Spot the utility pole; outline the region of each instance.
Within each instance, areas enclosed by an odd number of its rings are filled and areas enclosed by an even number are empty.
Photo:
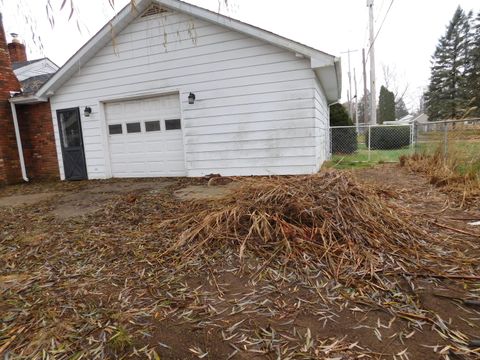
[[[370,41],[370,47],[369,51],[370,61],[370,80],[371,90],[370,88],[371,94],[371,124],[375,125],[377,123],[376,114],[376,86],[375,63],[375,53],[374,44],[375,40],[374,35],[374,15],[373,10],[374,0],[367,0],[367,7],[369,7],[369,19]]]
[[[363,121],[365,125],[368,123],[368,100],[367,93],[368,95],[367,83],[366,62],[365,49],[362,49],[362,56],[363,72],[364,92],[364,98],[363,96],[364,104],[364,115],[363,113],[364,118]]]
[[[356,129],[358,135],[359,129],[358,108],[358,98],[357,85],[356,72],[356,68],[354,68],[354,88],[355,92],[354,99],[355,99],[354,106],[354,111],[356,123]]]
[[[353,116],[353,104],[352,99],[353,101],[352,90],[352,85],[351,66],[351,61],[350,54],[354,52],[356,52],[359,50],[352,50],[348,49],[348,51],[341,53],[343,54],[347,53],[348,55],[348,66],[349,70],[348,72],[349,88],[349,92],[347,92],[347,97],[349,104],[349,113],[352,118]]]

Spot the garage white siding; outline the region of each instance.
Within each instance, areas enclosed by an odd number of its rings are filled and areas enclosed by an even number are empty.
[[[314,79],[315,99],[314,97],[315,107],[315,120],[316,142],[317,168],[320,168],[324,161],[328,160],[330,156],[330,132],[329,127],[330,123],[329,120],[330,116],[328,103],[321,85],[318,79]]]
[[[170,11],[159,15],[139,17],[115,38],[115,47],[110,43],[85,64],[79,64],[78,72],[51,96],[53,123],[57,129],[56,110],[65,108],[80,107],[85,145],[88,178],[104,178],[112,176],[112,168],[109,163],[108,138],[105,115],[105,104],[113,100],[175,92],[179,93],[183,132],[185,171],[187,176],[200,176],[212,173],[228,175],[302,174],[315,172],[325,156],[319,145],[319,125],[327,123],[328,108],[321,88],[315,88],[315,76],[308,58],[297,57],[294,53],[220,26]],[[94,111],[89,118],[83,118],[83,109],[87,105]],[[196,102],[192,105],[187,104],[190,91],[196,94]],[[60,170],[63,178],[63,167],[60,148],[58,148]]]

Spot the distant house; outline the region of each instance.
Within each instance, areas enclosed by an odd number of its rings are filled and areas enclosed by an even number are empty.
[[[59,174],[50,105],[47,99],[43,101],[31,101],[34,95],[51,77],[59,68],[47,58],[28,60],[25,45],[21,42],[16,34],[12,34],[13,38],[11,42],[7,44],[2,18],[0,13],[0,184],[11,183],[32,179],[58,178]]]
[[[393,121],[386,121],[382,124],[387,125],[408,125],[412,123],[413,123],[414,117],[413,115],[406,115],[406,116],[400,119]]]
[[[339,58],[253,26],[178,0],[137,0],[134,8],[129,4],[103,28],[34,94],[22,94],[11,99],[14,104],[50,102],[59,172],[62,179],[100,179],[116,177],[200,176],[212,173],[227,175],[305,174],[316,172],[328,157],[329,104],[336,102],[341,96],[341,66]]]
[[[416,125],[418,130],[421,131],[428,131],[429,124],[433,124],[429,121],[428,115],[421,113],[414,118],[413,121]]]
[[[412,123],[414,119],[414,115],[409,114],[398,120],[395,122],[402,124],[408,124]]]

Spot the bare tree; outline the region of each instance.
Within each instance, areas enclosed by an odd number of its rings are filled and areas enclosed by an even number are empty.
[[[408,110],[405,104],[405,97],[409,88],[409,84],[401,85],[400,84],[395,66],[383,64],[382,67],[383,74],[385,86],[388,89],[393,92],[395,101],[395,111],[398,119],[408,114]]]
[[[394,66],[383,64],[382,67],[383,74],[385,86],[387,88],[394,93],[396,102],[403,99],[409,88],[409,84],[407,83],[401,87],[398,79],[398,75],[396,67]]]

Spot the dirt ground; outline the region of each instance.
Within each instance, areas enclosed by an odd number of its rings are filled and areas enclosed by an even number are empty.
[[[301,278],[296,274],[267,268],[264,276],[254,258],[240,263],[236,252],[219,253],[210,260],[175,270],[168,266],[162,255],[166,248],[157,224],[181,207],[188,207],[192,199],[206,200],[228,195],[236,185],[209,186],[204,179],[156,179],[27,184],[0,189],[0,358],[38,358],[47,353],[50,359],[340,359],[480,359],[479,352],[458,353],[451,344],[480,339],[480,307],[465,304],[462,299],[480,296],[480,280],[406,277],[400,281],[402,288],[392,288],[389,303],[404,302],[424,315],[415,318],[405,308],[405,314],[392,314],[380,296],[377,303],[348,296],[349,289],[340,289],[336,282],[316,276]],[[480,207],[467,210],[451,209],[448,197],[420,176],[393,164],[354,171],[352,175],[361,182],[377,188],[385,199],[432,219],[432,231],[452,237],[462,237],[472,242],[471,255],[479,257],[480,227],[468,224],[480,220]],[[438,331],[438,324],[444,324],[448,331]]]

